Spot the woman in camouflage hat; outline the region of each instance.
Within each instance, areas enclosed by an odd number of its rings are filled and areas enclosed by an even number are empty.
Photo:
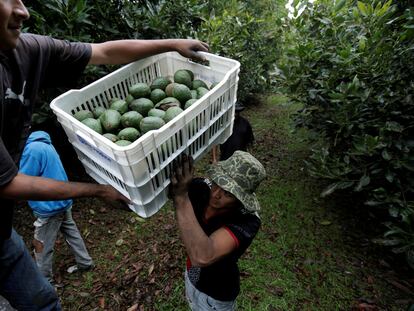
[[[176,212],[180,236],[185,246],[187,254],[187,267],[185,275],[186,296],[192,310],[235,310],[235,301],[240,289],[240,280],[237,262],[251,243],[259,229],[261,222],[257,212],[261,208],[254,192],[266,175],[263,165],[249,153],[237,150],[229,159],[217,163],[210,166],[207,171],[209,178],[193,178],[194,169],[191,157],[183,156],[182,161],[175,167],[171,182],[171,191]]]

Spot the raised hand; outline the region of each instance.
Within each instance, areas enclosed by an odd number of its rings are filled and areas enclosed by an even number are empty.
[[[173,173],[171,177],[171,196],[177,196],[186,195],[188,191],[188,187],[193,178],[194,172],[195,170],[193,164],[193,158],[184,154],[181,159],[181,161],[176,161],[174,164]]]

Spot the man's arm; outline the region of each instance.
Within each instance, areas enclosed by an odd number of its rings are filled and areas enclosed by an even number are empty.
[[[198,40],[186,39],[165,39],[163,40],[124,40],[108,41],[103,43],[91,44],[92,50],[91,58],[89,64],[99,65],[100,64],[123,64],[132,62],[136,60],[157,54],[175,50],[185,57],[189,58],[202,60],[202,56],[196,52],[201,51],[207,52],[209,48],[207,44]]]
[[[236,242],[227,230],[223,228],[217,230],[209,236],[206,235],[199,224],[196,217],[190,200],[188,196],[188,187],[192,179],[194,168],[192,164],[192,159],[183,156],[182,164],[177,167],[174,174],[171,179],[173,200],[176,211],[178,226],[180,231],[180,235],[192,264],[195,266],[208,266],[232,252],[237,246]]]
[[[19,173],[8,183],[0,187],[0,197],[15,200],[59,200],[84,197],[98,197],[105,200],[115,202],[120,202],[126,204],[131,203],[128,199],[111,186],[91,183],[68,182],[64,182],[46,178],[30,176]]]

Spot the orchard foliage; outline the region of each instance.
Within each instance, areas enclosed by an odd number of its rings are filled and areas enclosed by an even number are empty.
[[[394,252],[405,252],[414,267],[414,156],[414,65],[414,8],[409,6],[409,2],[402,1],[397,4],[392,1],[357,1],[337,0],[334,5],[329,1],[318,1],[313,4],[307,3],[308,7],[299,18],[290,21],[291,33],[284,39],[290,44],[286,55],[279,64],[283,84],[305,105],[296,120],[298,125],[310,129],[313,134],[314,148],[308,163],[309,170],[315,176],[330,180],[330,184],[321,194],[325,196],[339,190],[361,197],[367,206],[388,211],[391,220],[384,238],[376,241],[394,246]]]
[[[278,42],[281,12],[280,10],[282,1],[278,2],[270,0],[254,1],[236,1],[209,1],[206,7],[205,22],[201,25],[201,29],[199,33],[200,38],[210,44],[211,50],[215,53],[238,60],[241,64],[240,77],[238,91],[238,96],[241,101],[245,101],[250,97],[251,93],[259,93],[266,92],[269,88],[270,79],[269,75],[280,54]]]
[[[208,42],[211,48],[211,52],[226,57],[234,58],[241,62],[241,67],[239,91],[239,98],[242,102],[249,94],[264,91],[268,85],[268,73],[278,57],[277,48],[277,23],[282,12],[284,1],[280,0],[238,1],[218,1],[178,0],[174,1],[160,0],[117,0],[107,1],[99,0],[95,1],[85,0],[41,0],[28,3],[32,18],[25,23],[28,31],[75,41],[98,42],[115,39],[136,38],[140,39],[185,38],[195,38]],[[105,67],[89,69],[87,83],[110,71]]]

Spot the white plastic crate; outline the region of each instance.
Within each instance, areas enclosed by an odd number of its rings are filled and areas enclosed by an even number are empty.
[[[236,61],[207,53],[203,53],[209,62],[208,66],[195,63],[174,52],[169,52],[143,59],[127,65],[79,90],[71,90],[54,99],[50,105],[66,133],[87,173],[99,183],[110,184],[133,202],[130,208],[142,217],[148,217],[154,214],[166,203],[172,165],[172,161],[184,153],[191,154],[196,161],[210,150],[213,145],[222,143],[231,135],[233,123],[240,63]],[[128,146],[118,146],[72,117],[79,110],[92,110],[99,106],[107,108],[111,98],[125,98],[131,85],[141,82],[151,83],[156,77],[167,76],[171,78],[178,69],[190,69],[194,74],[194,78],[209,82],[219,82],[216,86],[194,104],[158,130],[148,132]]]

